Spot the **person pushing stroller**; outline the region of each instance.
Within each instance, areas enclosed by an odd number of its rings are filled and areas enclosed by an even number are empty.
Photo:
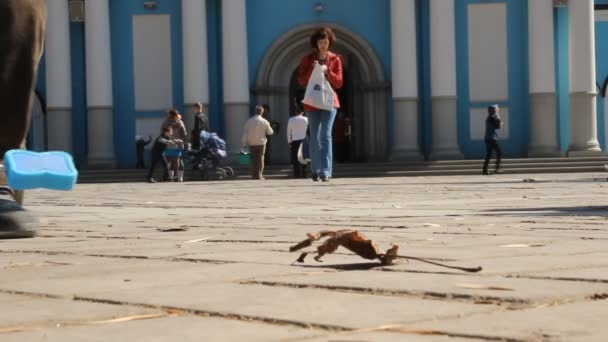
[[[181,143],[182,141],[178,139],[171,139],[172,131],[171,127],[166,127],[162,129],[162,134],[155,139],[153,146],[151,150],[151,163],[147,178],[148,183],[156,183],[156,181],[153,177],[156,165],[160,162],[163,167],[163,174],[169,172],[169,166],[165,157],[164,153],[168,145]]]

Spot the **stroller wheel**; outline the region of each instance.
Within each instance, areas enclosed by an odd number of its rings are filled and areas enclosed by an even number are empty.
[[[222,179],[226,178],[226,174],[224,170],[222,169],[217,169],[216,171],[216,175],[219,180],[224,180]]]
[[[229,167],[223,167],[223,169],[226,175],[226,177],[230,177],[231,178],[235,176],[235,172],[234,172],[233,168]]]

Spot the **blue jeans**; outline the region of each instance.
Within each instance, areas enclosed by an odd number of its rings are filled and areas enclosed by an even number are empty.
[[[310,132],[310,143],[311,165],[312,173],[322,177],[332,177],[332,166],[333,162],[332,149],[332,131],[334,120],[336,116],[336,108],[330,111],[324,110],[319,110],[306,113],[308,120]]]

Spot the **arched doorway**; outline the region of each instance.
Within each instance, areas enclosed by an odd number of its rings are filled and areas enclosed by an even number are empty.
[[[366,41],[350,30],[339,25],[327,24],[302,25],[292,29],[284,34],[269,47],[258,69],[254,89],[255,103],[265,103],[269,105],[272,118],[280,122],[282,128],[277,136],[271,139],[272,160],[285,163],[289,162],[289,150],[286,144],[286,126],[289,116],[293,111],[293,99],[296,92],[293,88],[294,76],[302,57],[310,51],[309,36],[314,29],[320,26],[332,27],[338,39],[332,50],[342,55],[345,72],[345,85],[339,93],[345,115],[351,118],[352,132],[351,159],[359,161],[382,160],[387,159],[387,108],[389,87],[382,64],[371,47]]]

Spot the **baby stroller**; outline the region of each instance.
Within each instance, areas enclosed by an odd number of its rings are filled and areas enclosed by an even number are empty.
[[[203,130],[200,135],[200,149],[187,151],[186,156],[192,169],[199,172],[202,180],[234,178],[236,175],[233,169],[228,166],[220,166],[222,160],[227,159],[226,142],[215,133],[209,132]]]

